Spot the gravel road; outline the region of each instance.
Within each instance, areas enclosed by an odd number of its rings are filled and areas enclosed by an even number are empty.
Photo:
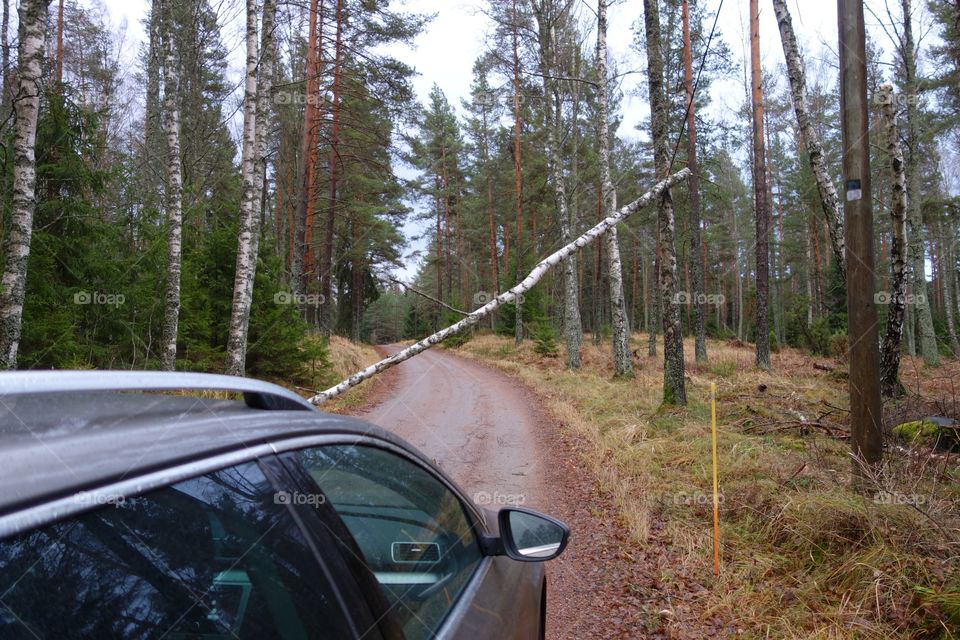
[[[649,605],[637,591],[651,582],[641,553],[627,560],[631,545],[608,497],[600,491],[576,450],[582,444],[547,417],[536,397],[521,384],[497,370],[441,350],[430,350],[400,364],[385,375],[391,376],[388,388],[373,407],[364,409],[360,416],[400,435],[433,459],[478,502],[492,508],[514,503],[559,517],[572,526],[571,542],[562,557],[548,563],[548,638],[662,638],[644,611]],[[385,353],[395,353],[399,346],[381,347]]]

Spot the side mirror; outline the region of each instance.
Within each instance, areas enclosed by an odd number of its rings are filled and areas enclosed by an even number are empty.
[[[551,560],[559,556],[566,547],[570,533],[569,527],[559,520],[527,509],[509,507],[501,510],[498,515],[501,540],[504,553],[513,560],[536,562]]]

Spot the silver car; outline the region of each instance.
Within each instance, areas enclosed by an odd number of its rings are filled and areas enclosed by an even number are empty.
[[[274,385],[248,379],[197,374],[121,372],[13,372],[0,374],[0,639],[216,639],[409,638],[543,638],[547,586],[542,563],[561,554],[570,532],[564,523],[526,509],[481,510],[447,477],[411,446],[376,426],[354,419],[321,413],[297,395]]]

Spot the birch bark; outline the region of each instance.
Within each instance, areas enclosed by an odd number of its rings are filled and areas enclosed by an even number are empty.
[[[821,203],[827,223],[833,253],[845,277],[845,251],[843,222],[838,195],[828,170],[819,135],[813,126],[809,110],[804,66],[797,43],[790,14],[785,0],[773,0],[774,10],[781,36],[782,45],[786,61],[793,103],[803,141],[807,149],[808,161],[815,178]]]
[[[180,79],[179,61],[176,52],[173,34],[172,6],[170,0],[159,0],[162,10],[164,54],[164,129],[167,140],[167,178],[165,191],[167,226],[167,275],[161,345],[161,369],[170,371],[175,370],[179,319],[182,259],[182,201],[183,193],[180,142],[180,116],[178,98]]]
[[[228,340],[225,372],[229,375],[244,375],[249,322],[256,271],[262,213],[261,207],[266,165],[266,137],[273,56],[272,36],[276,9],[276,0],[264,0],[260,52],[257,45],[257,33],[256,0],[247,0],[247,51],[244,108],[244,137],[242,154],[243,188],[231,318]]]
[[[17,78],[16,85],[14,139],[13,194],[10,221],[4,248],[4,269],[0,286],[0,368],[10,369],[15,368],[22,327],[22,317],[35,207],[36,168],[35,149],[37,122],[40,103],[40,80],[42,73],[46,34],[46,17],[49,0],[21,0],[19,11],[20,16]]]
[[[531,289],[554,267],[571,255],[594,242],[612,227],[624,221],[640,209],[650,204],[655,198],[659,198],[672,186],[686,180],[689,175],[689,169],[685,168],[675,174],[667,177],[638,199],[619,209],[616,215],[606,218],[570,243],[539,262],[521,282],[458,322],[437,332],[415,344],[358,372],[349,378],[309,399],[312,404],[320,404],[338,395],[368,379],[432,347],[446,339],[474,325],[503,305],[513,302],[521,295]]]
[[[630,347],[630,329],[625,307],[621,259],[616,227],[612,227],[606,236],[608,277],[612,319],[612,346],[615,375],[619,377],[633,375],[632,357]],[[598,31],[596,51],[596,66],[598,82],[598,138],[600,170],[605,210],[608,216],[613,215],[616,210],[617,199],[611,176],[610,157],[609,111],[607,81],[606,45],[607,22],[606,12],[608,0],[598,0]]]

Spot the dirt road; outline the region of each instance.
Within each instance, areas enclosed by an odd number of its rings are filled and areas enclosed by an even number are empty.
[[[652,632],[637,590],[641,584],[650,582],[641,565],[624,561],[629,544],[609,499],[603,496],[575,450],[575,436],[566,433],[540,409],[539,400],[521,384],[498,371],[442,350],[429,350],[395,367],[389,394],[361,416],[400,435],[432,458],[480,503],[493,508],[515,503],[562,518],[572,526],[571,543],[562,557],[548,564],[548,638],[625,638],[664,637]],[[386,347],[391,354],[399,348]]]
[[[430,457],[457,481],[478,503],[490,505],[515,504],[544,509],[548,498],[543,462],[539,459],[536,437],[540,416],[532,410],[532,399],[510,379],[490,369],[439,350],[430,350],[398,366],[399,381],[391,396],[364,416],[371,421],[385,427],[409,441]]]

